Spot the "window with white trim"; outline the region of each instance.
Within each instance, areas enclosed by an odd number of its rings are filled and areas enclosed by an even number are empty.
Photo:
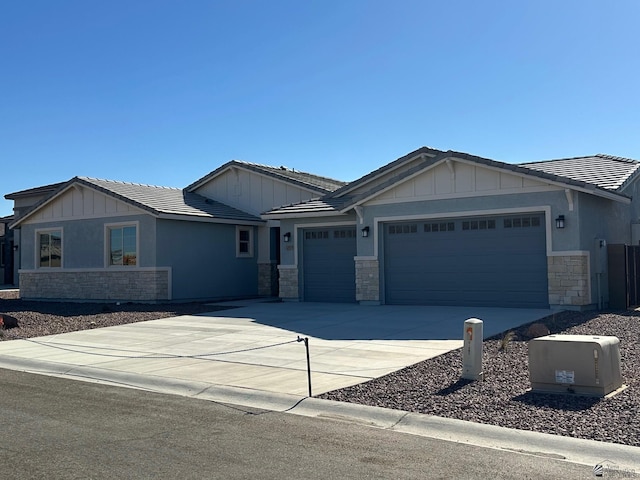
[[[236,257],[253,257],[253,227],[242,227],[238,226],[236,229]]]
[[[108,244],[107,248],[108,262],[108,266],[137,266],[138,249],[137,234],[137,225],[130,225],[113,225],[107,226],[107,240]]]
[[[40,230],[36,231],[36,235],[38,248],[38,257],[37,264],[38,268],[58,268],[62,267],[62,255],[63,251],[62,242],[62,229],[52,229],[50,230]]]

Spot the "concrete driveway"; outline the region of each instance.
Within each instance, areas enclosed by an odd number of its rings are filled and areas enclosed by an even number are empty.
[[[302,303],[247,303],[243,307],[206,314],[177,317],[31,339],[0,342],[0,367],[173,393],[191,394],[214,387],[227,387],[255,392],[306,396],[308,392],[307,362],[304,342],[297,341],[298,337],[309,338],[312,395],[364,382],[460,347],[464,320],[473,317],[483,320],[485,338],[551,314],[551,310],[461,307],[385,306],[365,306],[346,304]]]

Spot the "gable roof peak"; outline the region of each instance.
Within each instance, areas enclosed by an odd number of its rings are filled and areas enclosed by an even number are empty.
[[[309,173],[284,166],[277,167],[251,162],[240,160],[231,160],[184,188],[185,191],[194,191],[219,175],[231,168],[237,167],[280,180],[322,194],[334,191],[347,184],[344,182],[331,178]]]

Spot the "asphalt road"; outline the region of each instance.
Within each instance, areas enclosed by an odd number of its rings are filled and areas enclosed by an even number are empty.
[[[471,446],[394,432],[354,423],[257,410],[200,400],[69,380],[0,369],[0,479],[280,479],[354,479],[373,478],[414,479],[419,478],[464,479],[487,478],[518,479],[570,479],[593,478],[592,467],[549,458]]]

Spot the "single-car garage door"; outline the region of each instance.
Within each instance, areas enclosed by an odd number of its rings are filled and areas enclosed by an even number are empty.
[[[302,269],[304,301],[327,302],[355,302],[355,267],[354,258],[356,254],[356,232],[355,227],[345,226],[347,227],[335,227],[307,229],[303,230],[302,259]]]
[[[430,220],[384,224],[384,280],[385,302],[391,304],[456,305],[522,307],[548,307],[546,244],[544,213],[495,217]]]

